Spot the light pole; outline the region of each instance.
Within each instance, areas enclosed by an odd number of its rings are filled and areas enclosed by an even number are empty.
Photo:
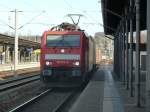
[[[3,23],[15,31],[14,45],[14,75],[17,76],[16,72],[18,63],[18,30],[22,28],[26,25],[28,24],[36,18],[38,17],[43,13],[45,13],[45,11],[41,11],[43,12],[38,15],[34,17],[28,22],[20,27],[18,27],[18,12],[22,12],[24,11],[19,11],[16,9],[12,11],[9,12],[14,12],[15,14],[15,26],[13,27],[8,24],[4,22],[1,23]],[[10,16],[9,18],[9,23],[10,21]]]
[[[14,47],[14,75],[17,76],[16,69],[17,71],[18,59],[18,12],[22,12],[23,11],[19,11],[16,9],[14,11],[10,11],[15,13],[15,24],[14,28],[15,32]]]
[[[15,27],[13,28],[10,26],[8,26],[15,30],[15,34],[14,45],[14,75],[17,76],[16,69],[17,71],[18,59],[18,30],[22,28],[27,24],[29,24],[29,22],[28,22],[20,27],[18,27],[18,12],[24,12],[22,11],[18,11],[16,8],[14,11],[10,11],[10,12],[14,12],[15,14]],[[44,12],[46,11],[42,11],[42,13],[41,13],[30,20],[31,21],[32,21],[39,16]]]
[[[15,9],[15,39],[14,43],[15,41],[14,46],[15,44],[14,49],[14,72],[16,76],[17,74],[16,73],[18,62],[18,17],[17,13],[18,15],[18,11],[19,10]]]

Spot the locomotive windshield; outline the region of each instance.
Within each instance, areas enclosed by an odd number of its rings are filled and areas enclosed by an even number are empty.
[[[47,35],[46,44],[47,47],[59,46],[72,47],[79,47],[80,45],[80,35]]]

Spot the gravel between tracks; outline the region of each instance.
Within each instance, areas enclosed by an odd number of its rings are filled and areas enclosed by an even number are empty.
[[[14,89],[9,91],[0,93],[0,112],[6,112],[20,104],[26,101],[34,96],[35,96],[40,93],[44,90],[44,85],[39,81],[35,81],[35,82],[28,84],[25,85]]]
[[[72,90],[62,90],[62,89],[60,90],[56,89],[58,90],[54,90],[39,100],[28,106],[26,107],[28,108],[23,109],[22,112],[52,112],[59,104],[60,103],[64,100],[71,94],[72,94]]]

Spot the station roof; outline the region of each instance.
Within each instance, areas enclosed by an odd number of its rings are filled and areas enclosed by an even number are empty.
[[[124,17],[125,13],[125,7],[129,7],[129,4],[130,0],[99,0],[101,1],[102,9],[103,16],[104,30],[105,34],[114,34],[117,29],[117,27],[120,22],[121,18],[120,18],[117,16],[111,13],[110,11],[114,12],[119,15],[123,17]],[[139,22],[141,22],[140,27],[141,25],[141,30],[147,29],[146,28],[146,11],[147,7],[146,9],[147,5],[146,0],[141,0],[140,5],[141,3],[140,8],[141,21]],[[135,30],[135,15],[134,18],[134,26],[133,30]],[[135,9],[135,6],[134,7]]]
[[[40,47],[40,43],[32,41],[19,38],[18,40],[18,44],[21,46],[30,47]],[[13,36],[3,35],[5,34],[0,34],[0,44],[4,44],[13,45],[14,43],[14,37]]]

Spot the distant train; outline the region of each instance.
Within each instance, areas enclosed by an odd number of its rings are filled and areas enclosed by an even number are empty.
[[[51,87],[77,86],[81,84],[86,80],[88,72],[92,71],[96,66],[95,47],[94,39],[90,37],[87,36],[84,32],[84,31],[77,29],[76,26],[68,23],[63,23],[57,27],[53,27],[50,31],[45,31],[42,38],[41,53],[40,63],[41,71],[41,78],[44,83],[49,85]]]

